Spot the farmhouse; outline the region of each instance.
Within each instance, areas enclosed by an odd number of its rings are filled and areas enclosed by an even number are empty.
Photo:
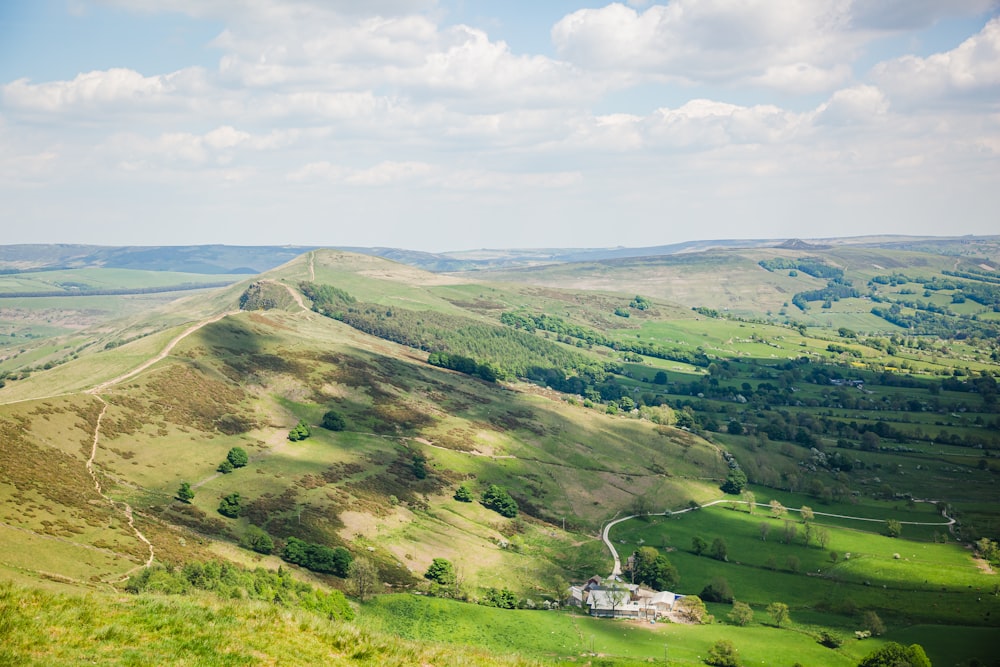
[[[616,578],[602,582],[600,577],[594,577],[581,586],[573,586],[569,589],[566,603],[573,606],[585,607],[592,616],[608,618],[623,618],[645,620],[653,620],[664,616],[673,611],[676,601],[684,596],[667,591],[658,592],[622,582]]]

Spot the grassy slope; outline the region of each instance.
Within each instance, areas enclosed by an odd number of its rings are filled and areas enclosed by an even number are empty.
[[[248,556],[225,541],[212,543],[204,535],[240,536],[249,519],[226,520],[214,513],[220,496],[237,490],[256,505],[252,518],[280,536],[292,534],[372,551],[386,578],[403,584],[420,575],[433,557],[451,557],[472,585],[507,585],[540,595],[553,590],[564,576],[583,577],[608,566],[596,540],[528,520],[515,540],[520,552],[495,546],[512,533],[512,523],[478,506],[451,501],[450,492],[461,479],[472,479],[474,487],[498,481],[557,525],[565,515],[571,527],[592,528],[642,494],[667,507],[712,497],[722,469],[713,448],[684,433],[563,403],[553,394],[530,387],[502,388],[423,364],[420,353],[359,334],[341,324],[291,307],[286,311],[235,316],[203,329],[180,344],[170,359],[105,393],[110,404],[98,464],[112,493],[140,508],[139,524],[156,545],[158,559],[179,562],[213,553],[243,559]],[[110,537],[88,534],[86,508],[102,506],[81,475],[84,445],[95,404],[91,398],[71,397],[2,407],[3,420],[40,446],[37,455],[9,437],[0,442],[10,456],[21,456],[26,476],[51,463],[53,451],[64,451],[61,465],[76,472],[75,500],[5,496],[9,508],[28,502],[30,515],[7,514],[16,543],[33,552],[61,514],[75,516],[82,533],[71,533],[42,559],[4,563],[7,574],[21,580],[68,577],[85,587],[119,575],[142,557],[142,548],[115,512],[105,511]],[[525,305],[607,330],[620,319],[609,314],[615,298],[563,290],[463,284],[368,257],[320,252],[298,258],[272,274],[290,287],[309,277],[340,286],[365,300],[494,320],[502,309]],[[127,339],[136,333],[163,331],[107,352],[92,354],[0,390],[0,401],[81,389],[90,377],[109,378],[149,357],[179,330],[165,327],[231,309],[244,285],[186,299],[110,338]],[[660,305],[661,311],[627,324],[645,323],[654,334],[696,346],[711,340],[714,348],[764,356],[760,343],[741,343],[739,325],[700,319],[666,325],[653,322],[679,313]],[[349,431],[333,434],[320,431],[303,443],[289,443],[283,435],[300,418],[316,423],[329,406],[347,414]],[[235,443],[251,451],[251,466],[224,477],[213,469]],[[258,425],[244,434],[227,436],[216,431],[216,422],[229,414],[252,419]],[[197,495],[191,508],[170,500],[180,480],[195,482]],[[418,482],[407,470],[414,451],[429,458],[430,479]],[[786,329],[773,328],[767,335],[791,355],[800,341]],[[694,639],[702,629],[688,629],[681,652],[702,650]],[[202,533],[177,532],[169,524],[191,525]],[[114,557],[90,547],[103,538]],[[91,416],[73,423],[73,408]],[[673,363],[653,361],[650,367],[674,369]],[[822,341],[802,339],[820,351]]]

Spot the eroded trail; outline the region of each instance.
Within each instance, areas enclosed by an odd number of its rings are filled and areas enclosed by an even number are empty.
[[[100,427],[108,407],[107,402],[99,396],[95,396],[102,404],[102,409],[97,418],[94,431],[90,455],[86,463],[86,468],[92,479],[97,493],[114,508],[122,507],[122,512],[128,524],[137,538],[147,546],[149,553],[147,560],[141,565],[133,568],[124,573],[122,580],[127,579],[130,574],[138,569],[150,567],[154,561],[155,553],[153,545],[135,525],[132,508],[126,501],[117,502],[104,493],[94,467],[100,434]]]
[[[137,539],[144,543],[148,549],[148,557],[144,563],[125,572],[120,580],[124,580],[137,570],[150,567],[155,559],[155,550],[153,545],[135,524],[133,508],[126,501],[116,501],[104,493],[98,476],[94,468],[100,437],[101,424],[109,405],[98,393],[114,385],[137,375],[168,356],[175,347],[188,336],[206,325],[216,322],[238,311],[231,311],[199,322],[190,326],[170,341],[160,353],[124,374],[100,384],[88,390],[87,393],[93,395],[102,405],[102,409],[97,418],[94,430],[90,455],[85,464],[87,471],[94,483],[95,491],[115,509],[121,508],[122,513]]]
[[[87,393],[95,395],[109,387],[135,376],[163,359],[185,338],[206,325],[216,322],[240,311],[229,311],[214,317],[194,324],[170,341],[159,354],[122,375],[102,383],[88,390]]]

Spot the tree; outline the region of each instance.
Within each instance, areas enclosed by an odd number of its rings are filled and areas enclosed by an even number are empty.
[[[747,603],[734,601],[731,610],[727,616],[732,623],[738,626],[743,627],[752,622],[754,613],[752,609]]]
[[[783,526],[783,541],[787,544],[791,544],[794,540],[798,533],[797,525],[790,521],[785,519]]]
[[[874,636],[878,636],[883,635],[886,629],[883,622],[876,612],[872,610],[869,610],[864,612],[862,619],[862,624],[864,628]]]
[[[714,577],[711,582],[704,587],[699,596],[705,601],[723,603],[727,603],[732,601],[734,596],[731,588],[727,580],[722,577]]]
[[[708,656],[705,660],[706,664],[716,667],[741,667],[742,663],[739,661],[738,652],[730,640],[718,640],[713,645],[708,652]]]
[[[465,484],[461,484],[457,489],[454,495],[454,499],[461,502],[472,502],[474,498],[469,488]]]
[[[900,536],[902,531],[902,527],[901,523],[897,520],[893,519],[886,520],[886,534],[890,537],[895,538]]]
[[[323,416],[320,425],[323,428],[332,431],[343,431],[346,427],[346,422],[343,416],[335,410],[328,410]]]
[[[373,595],[379,584],[379,574],[377,566],[368,558],[362,556],[353,560],[347,568],[347,589],[363,602]]]
[[[613,581],[610,586],[606,586],[605,590],[613,615],[616,608],[625,603],[629,598],[629,590],[616,581]]]
[[[289,433],[287,437],[290,441],[297,442],[306,439],[311,436],[311,430],[305,420],[300,420],[294,428]]]
[[[740,421],[736,420],[731,420],[727,425],[727,432],[731,435],[743,435],[743,427]]]
[[[191,487],[190,483],[182,481],[176,495],[177,499],[185,503],[189,503],[195,496],[195,494]]]
[[[803,505],[800,510],[801,517],[803,522],[809,522],[814,520],[814,513],[812,509],[808,506]]]
[[[241,546],[266,555],[272,553],[274,546],[273,541],[269,534],[259,527],[251,524],[248,528],[240,542]]]
[[[217,511],[224,516],[231,518],[238,518],[242,510],[240,493],[235,492],[222,498]]]
[[[411,470],[415,478],[419,480],[425,479],[428,475],[426,465],[428,459],[420,453],[414,453],[412,457],[411,466]]]
[[[728,550],[726,542],[723,537],[716,537],[712,543],[710,551],[711,556],[717,560],[728,562]]]
[[[923,649],[918,643],[907,647],[895,642],[889,642],[867,655],[860,663],[858,667],[931,667],[931,663]]]
[[[635,583],[647,585],[656,590],[670,590],[676,587],[679,582],[678,572],[665,555],[659,553],[655,548],[644,546],[633,553],[633,574]]]
[[[779,501],[772,499],[769,504],[771,515],[774,518],[779,518],[785,515],[787,511],[786,509]]]
[[[507,491],[502,487],[492,483],[483,494],[481,502],[484,506],[497,512],[502,516],[510,518],[516,517],[518,512],[518,508],[517,504]]]
[[[704,603],[699,596],[692,595],[681,598],[677,603],[678,612],[683,618],[692,623],[700,624],[705,618],[707,611]]]
[[[725,481],[720,487],[722,491],[728,494],[736,495],[740,494],[747,484],[747,477],[741,468],[731,468]]]
[[[425,578],[435,583],[448,587],[453,586],[456,582],[457,578],[453,564],[448,560],[444,558],[434,558],[424,575]]]
[[[708,547],[706,540],[699,535],[695,535],[692,539],[692,551],[697,555],[702,555]]]
[[[786,603],[778,602],[773,602],[767,606],[766,611],[774,621],[776,626],[780,626],[789,619],[789,609]]]
[[[218,465],[217,470],[219,472],[225,474],[231,473],[234,469],[232,463],[228,459],[224,460]]]
[[[761,522],[758,527],[759,527],[759,531],[761,538],[761,540],[766,542],[766,539],[770,531],[770,524],[766,522]]]
[[[754,493],[746,487],[741,494],[741,498],[746,505],[748,513],[752,515],[756,514],[756,498]]]
[[[653,383],[659,385],[666,385],[668,380],[668,376],[665,372],[661,370],[656,373],[653,379]]]
[[[249,461],[247,452],[243,449],[239,447],[232,447],[227,454],[227,461],[235,468],[245,467]]]

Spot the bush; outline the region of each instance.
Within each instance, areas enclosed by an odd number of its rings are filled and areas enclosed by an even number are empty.
[[[442,586],[452,586],[456,583],[457,579],[453,564],[445,558],[434,558],[428,569],[423,577]]]
[[[346,422],[343,416],[333,410],[331,410],[326,412],[323,416],[320,424],[322,428],[333,431],[343,431],[346,427]]]
[[[497,512],[502,516],[510,518],[516,517],[518,513],[518,505],[504,488],[494,484],[489,486],[483,494],[481,502],[484,506]]]
[[[274,544],[272,539],[269,534],[259,527],[254,525],[250,525],[241,540],[240,545],[246,548],[265,555],[271,554],[274,548]]]
[[[752,609],[747,603],[735,601],[733,604],[732,609],[727,616],[730,621],[735,625],[742,627],[746,626],[752,622],[754,613]]]
[[[185,503],[189,503],[194,498],[195,494],[191,487],[190,483],[186,482],[181,482],[180,486],[176,495],[177,499]]]
[[[242,510],[240,493],[233,493],[226,496],[221,500],[217,511],[224,516],[231,518],[238,518]]]
[[[840,638],[826,631],[822,631],[820,635],[819,642],[823,646],[834,649],[839,648],[843,642]]]
[[[700,594],[701,599],[709,602],[726,603],[731,602],[734,596],[730,586],[726,579],[721,577],[715,577],[709,584],[704,587]]]
[[[727,640],[717,640],[709,651],[708,656],[705,660],[706,664],[716,667],[741,667],[737,651],[731,642]]]
[[[222,461],[217,468],[218,472],[225,474],[231,473],[234,469],[232,463],[227,459]]]
[[[291,430],[287,436],[289,440],[294,442],[304,440],[311,436],[311,431],[308,425],[304,420],[300,420],[296,426]]]
[[[461,484],[458,488],[453,496],[455,500],[462,502],[472,502],[474,498],[471,492],[465,484]]]
[[[227,461],[235,468],[245,467],[249,461],[247,452],[243,449],[239,447],[232,447],[227,455]]]

